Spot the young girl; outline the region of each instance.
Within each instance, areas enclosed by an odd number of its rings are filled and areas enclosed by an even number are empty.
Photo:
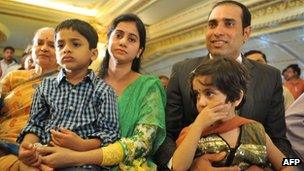
[[[183,129],[177,141],[178,147],[173,156],[173,170],[187,170],[191,168],[194,159],[204,154],[226,152],[225,158],[219,162],[213,163],[213,166],[237,166],[243,170],[248,168],[252,165],[256,165],[260,167],[264,167],[268,166],[268,160],[276,170],[283,169],[281,160],[285,157],[272,142],[266,133],[262,125],[258,122],[237,116],[235,107],[239,107],[246,92],[246,86],[249,77],[246,68],[239,64],[237,61],[225,58],[217,58],[206,62],[193,71],[191,77],[191,83],[192,93],[199,113],[196,119],[190,126]],[[201,170],[207,166],[200,165]],[[283,168],[287,170],[290,168]]]

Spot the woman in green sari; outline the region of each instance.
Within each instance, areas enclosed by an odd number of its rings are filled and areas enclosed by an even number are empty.
[[[151,157],[163,141],[165,137],[165,114],[164,110],[166,96],[163,88],[158,77],[141,75],[139,72],[142,55],[145,49],[146,37],[146,31],[143,23],[136,15],[130,14],[124,14],[114,19],[108,32],[108,49],[102,64],[101,77],[110,85],[114,88],[118,96],[118,105],[121,135],[121,139],[114,143],[96,150],[82,152],[78,152],[58,147],[43,147],[39,149],[41,153],[49,154],[42,157],[42,161],[50,167],[59,168],[75,165],[90,164],[97,164],[107,167],[113,167],[113,169],[126,170],[156,170],[156,165],[152,162]]]

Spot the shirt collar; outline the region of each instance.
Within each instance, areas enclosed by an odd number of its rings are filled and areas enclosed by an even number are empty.
[[[240,63],[241,65],[242,63],[242,54],[240,53],[238,57],[237,56],[236,61]],[[209,58],[212,59],[214,58],[212,56],[210,52],[209,54]]]
[[[61,68],[57,77],[57,81],[58,85],[64,80],[64,81],[68,81],[66,79],[66,70],[62,68]],[[91,69],[88,69],[88,73],[87,74],[84,78],[83,81],[88,81],[93,82],[95,81],[97,77]]]
[[[8,66],[16,65],[17,64],[14,60],[9,64],[6,63],[4,59],[2,59],[1,62],[2,63]]]

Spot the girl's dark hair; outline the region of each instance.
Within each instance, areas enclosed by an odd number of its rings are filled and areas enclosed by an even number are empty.
[[[117,17],[113,20],[107,33],[107,37],[109,41],[109,39],[111,34],[115,29],[120,22],[134,22],[136,26],[139,33],[140,44],[139,49],[143,49],[142,50],[138,58],[134,58],[132,63],[131,70],[136,71],[134,72],[139,72],[140,68],[141,58],[143,53],[145,49],[146,39],[146,30],[144,24],[140,18],[134,14],[123,14]],[[110,55],[107,48],[105,55],[104,60],[103,58],[102,64],[100,72],[100,77],[103,78],[107,75],[110,57]]]
[[[227,96],[226,102],[233,102],[239,99],[242,90],[245,96],[247,90],[247,86],[249,79],[249,75],[247,69],[242,65],[235,60],[227,58],[218,57],[212,60],[208,60],[199,66],[192,72],[190,77],[191,89],[191,95],[196,105],[196,97],[194,97],[193,86],[192,84],[194,79],[198,76],[211,76],[211,80],[212,80],[211,84],[217,88],[221,92]],[[243,100],[244,102],[244,97]]]

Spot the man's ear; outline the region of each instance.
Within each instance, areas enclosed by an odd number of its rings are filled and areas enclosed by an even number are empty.
[[[241,90],[240,94],[240,98],[234,102],[236,107],[239,105],[241,104],[239,103],[241,103],[244,96],[244,92]]]
[[[246,26],[248,27],[244,28],[243,35],[244,40],[243,38],[244,43],[247,42],[247,41],[250,37],[252,29],[251,26]]]
[[[96,58],[97,60],[98,54],[98,50],[96,47],[95,49],[91,49],[91,56],[90,58],[93,62]]]

